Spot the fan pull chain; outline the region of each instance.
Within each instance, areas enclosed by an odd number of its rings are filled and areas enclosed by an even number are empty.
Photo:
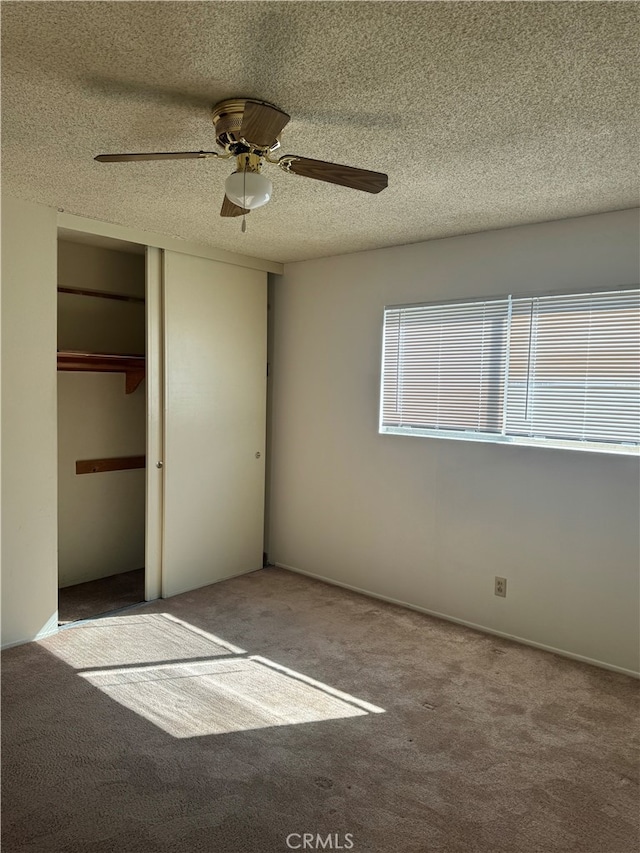
[[[246,222],[246,215],[243,215],[241,227],[241,232],[244,233],[245,233],[247,229]]]

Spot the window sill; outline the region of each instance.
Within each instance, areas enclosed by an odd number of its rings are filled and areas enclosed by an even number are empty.
[[[640,457],[640,448],[636,446],[572,441],[555,440],[543,438],[493,435],[463,431],[433,430],[405,427],[395,427],[383,426],[379,428],[379,434],[433,438],[458,441],[476,442],[521,447],[535,447],[553,450],[565,450],[623,456]]]

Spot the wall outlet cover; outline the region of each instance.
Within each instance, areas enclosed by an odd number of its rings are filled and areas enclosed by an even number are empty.
[[[495,576],[495,587],[494,591],[496,596],[506,597],[507,582],[506,578]]]

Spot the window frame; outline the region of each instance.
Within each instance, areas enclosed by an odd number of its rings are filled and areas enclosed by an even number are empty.
[[[515,447],[538,447],[550,450],[564,450],[636,457],[640,456],[640,445],[622,442],[614,443],[572,439],[553,439],[545,437],[506,435],[498,433],[485,433],[474,430],[456,430],[401,426],[383,426],[384,378],[384,365],[386,337],[386,311],[448,305],[456,305],[501,300],[530,299],[540,297],[570,297],[585,294],[616,293],[640,290],[640,282],[618,285],[592,286],[588,288],[554,289],[492,294],[479,296],[471,296],[406,303],[385,304],[382,313],[381,341],[378,434],[431,438],[437,438],[441,440],[463,441]],[[507,360],[509,355],[507,342]]]

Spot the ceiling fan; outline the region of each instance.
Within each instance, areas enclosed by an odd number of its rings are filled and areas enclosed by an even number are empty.
[[[103,154],[94,157],[98,162],[114,162],[216,158],[225,159],[236,158],[236,169],[226,180],[221,216],[232,217],[244,215],[268,202],[272,193],[272,182],[261,172],[265,163],[276,164],[286,172],[371,193],[378,193],[389,185],[386,174],[293,155],[285,155],[274,159],[273,154],[280,146],[280,135],[291,117],[272,104],[248,98],[237,98],[223,101],[213,107],[212,117],[216,135],[216,142],[222,151]]]

